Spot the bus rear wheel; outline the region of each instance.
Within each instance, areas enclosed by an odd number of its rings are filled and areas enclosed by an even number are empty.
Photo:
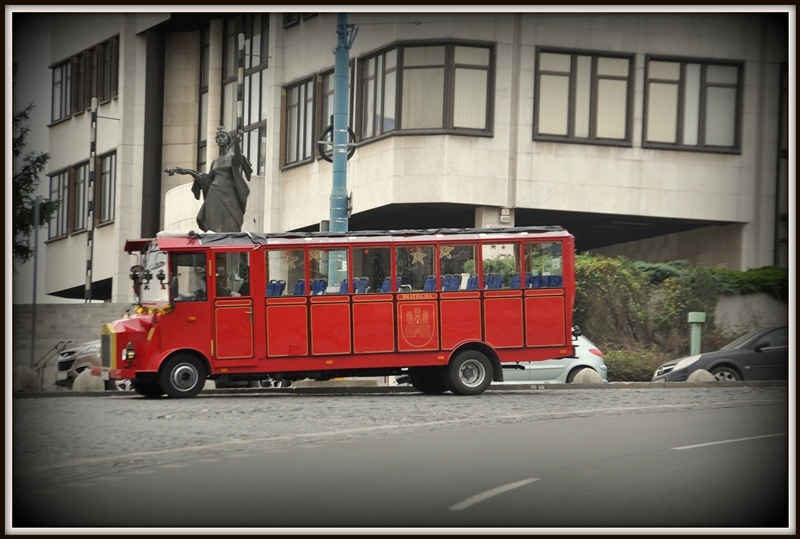
[[[167,360],[159,371],[159,385],[167,395],[173,398],[185,398],[197,396],[203,388],[207,374],[205,367],[199,359],[189,354],[179,354]]]
[[[416,389],[423,393],[430,394],[441,394],[447,391],[448,388],[445,383],[441,372],[423,372],[418,371],[409,373],[409,378],[412,386]]]
[[[483,393],[491,383],[493,376],[493,369],[490,361],[483,353],[473,350],[465,350],[457,355],[450,363],[444,377],[446,385],[456,395],[477,395]]]

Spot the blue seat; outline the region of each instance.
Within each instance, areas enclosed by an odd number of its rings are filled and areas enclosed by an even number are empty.
[[[526,274],[525,279],[525,287],[528,288],[532,288],[533,286],[533,275],[531,274]]]
[[[277,294],[275,294],[275,289],[277,285],[277,280],[272,280],[268,283],[267,290],[267,296],[269,297],[273,297]]]
[[[355,289],[354,293],[358,294],[362,294],[366,293],[369,281],[367,277],[361,277],[356,280],[354,278],[354,283]]]
[[[445,274],[442,281],[442,291],[451,291],[456,289],[454,286],[454,276],[451,274]]]
[[[511,279],[509,287],[512,289],[516,289],[520,288],[520,286],[521,280],[519,275],[515,274]]]
[[[423,290],[426,291],[435,291],[436,289],[435,277],[433,275],[429,275],[431,276],[428,276],[424,284],[424,286]]]
[[[559,287],[563,286],[563,279],[561,275],[551,275],[550,278],[550,286],[553,287]]]
[[[467,282],[467,290],[477,290],[478,288],[478,279],[477,275],[471,274]]]
[[[293,295],[297,296],[301,296],[305,294],[305,281],[302,279],[298,279],[298,280],[295,285]]]
[[[381,292],[383,293],[387,293],[392,291],[391,288],[391,279],[390,277],[386,277],[383,282],[381,288]]]
[[[347,279],[344,279],[340,284],[339,293],[342,294],[348,294],[349,292],[348,283]]]
[[[327,280],[322,278],[318,279],[312,280],[312,286],[311,290],[313,295],[321,295],[325,293],[327,285]]]

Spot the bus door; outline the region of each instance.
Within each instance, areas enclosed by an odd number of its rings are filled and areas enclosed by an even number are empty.
[[[396,268],[400,291],[397,295],[397,315],[398,351],[405,352],[439,349],[439,323],[437,295],[438,288],[435,275],[436,267],[434,256],[434,245],[403,245],[396,247]]]
[[[525,289],[526,330],[526,345],[530,347],[555,346],[571,346],[571,328],[567,318],[568,303],[563,278],[562,242],[554,242],[525,243],[525,275],[522,284]]]
[[[255,362],[254,321],[253,297],[250,290],[250,252],[217,252],[212,266],[213,278],[206,278],[209,296],[214,298],[214,337],[216,345],[213,354],[218,360],[249,360],[242,364],[247,365]]]

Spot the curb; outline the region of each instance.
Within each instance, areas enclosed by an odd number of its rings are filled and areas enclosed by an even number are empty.
[[[494,385],[490,386],[487,391],[578,390],[598,389],[602,390],[625,389],[668,389],[758,387],[788,387],[788,381],[741,381],[733,382],[616,382],[593,384],[557,384],[529,383]],[[347,384],[326,385],[325,381],[302,387],[274,388],[241,388],[205,389],[197,396],[234,395],[276,394],[285,395],[333,394],[375,394],[420,393],[411,386],[384,386]],[[71,391],[49,392],[31,392],[17,391],[12,395],[17,398],[84,397],[107,397],[120,396],[139,397],[134,391],[93,391],[79,392]]]

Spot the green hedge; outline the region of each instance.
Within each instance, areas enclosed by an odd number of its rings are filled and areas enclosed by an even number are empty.
[[[788,301],[788,270],[775,267],[767,267],[741,271],[707,268],[682,260],[660,263],[632,261],[624,257],[605,257],[591,254],[576,256],[576,295],[573,322],[604,351],[610,381],[649,381],[660,363],[689,354],[687,316],[692,311],[706,312],[707,318],[703,333],[704,349],[714,349],[736,336],[721,333],[715,325],[714,312],[720,295],[766,293],[779,300]]]

